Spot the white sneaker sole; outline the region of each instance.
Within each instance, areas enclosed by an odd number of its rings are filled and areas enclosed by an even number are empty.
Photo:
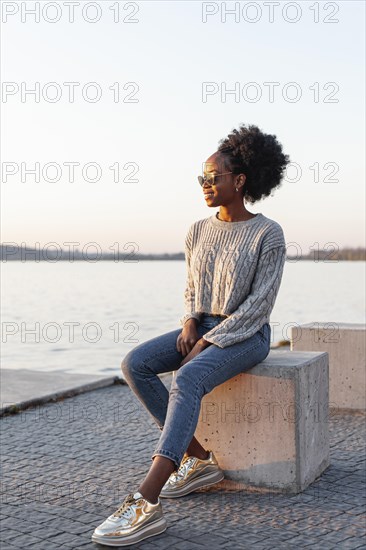
[[[126,546],[138,543],[145,539],[159,534],[163,532],[167,529],[167,523],[164,516],[155,522],[148,525],[140,531],[125,537],[112,537],[100,536],[93,534],[91,538],[93,542],[107,546],[114,546],[118,547],[122,546]]]
[[[224,475],[222,471],[216,471],[197,478],[190,483],[185,486],[178,489],[168,490],[162,490],[159,497],[166,498],[177,498],[188,494],[200,488],[208,487],[217,483],[224,479]]]

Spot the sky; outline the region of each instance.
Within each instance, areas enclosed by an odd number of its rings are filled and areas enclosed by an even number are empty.
[[[256,124],[263,132],[275,135],[291,161],[281,186],[265,199],[246,208],[253,213],[260,212],[281,224],[287,244],[294,243],[306,254],[315,247],[365,247],[365,171],[364,98],[365,2],[202,2],[196,1],[76,2],[2,2],[1,56],[2,90],[1,165],[2,169],[1,242],[30,246],[72,243],[80,250],[94,242],[102,250],[132,246],[141,253],[183,252],[185,236],[191,223],[214,214],[219,210],[207,206],[197,180],[205,160],[216,150],[220,140],[241,124]]]

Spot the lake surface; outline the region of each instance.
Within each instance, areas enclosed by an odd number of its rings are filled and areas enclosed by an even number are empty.
[[[34,263],[10,262],[2,264],[1,300],[2,356],[1,367],[10,369],[23,368],[51,371],[60,369],[71,372],[113,375],[121,375],[120,364],[125,354],[138,344],[163,333],[180,328],[179,319],[183,314],[183,297],[186,274],[185,261],[140,261],[135,263],[98,262],[94,263],[80,262]],[[272,344],[290,337],[290,326],[310,322],[365,323],[365,262],[336,262],[286,261],[281,287],[271,316]]]

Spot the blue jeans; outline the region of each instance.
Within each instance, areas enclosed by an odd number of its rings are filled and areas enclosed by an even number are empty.
[[[194,435],[199,418],[201,401],[204,395],[212,391],[216,386],[253,367],[265,359],[270,352],[271,329],[267,322],[259,331],[246,340],[224,348],[212,344],[180,368],[180,364],[184,357],[176,348],[177,339],[182,329],[174,330],[141,343],[128,353],[122,361],[121,367],[125,380],[155,421],[162,432],[152,457],[159,455],[171,459],[178,467]],[[197,331],[200,338],[225,318],[203,314],[197,326]],[[177,371],[170,388],[170,393],[156,374]]]

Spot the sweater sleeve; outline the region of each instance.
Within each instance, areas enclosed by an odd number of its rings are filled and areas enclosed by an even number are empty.
[[[229,316],[211,330],[204,334],[203,338],[209,342],[223,348],[245,340],[249,338],[257,332],[265,323],[269,322],[271,312],[273,308],[280,287],[286,256],[286,247],[285,244],[274,247],[260,255],[249,294],[236,310],[232,312]]]
[[[183,326],[188,319],[193,318],[200,320],[200,313],[195,311],[195,288],[191,270],[191,257],[192,253],[193,233],[193,228],[194,224],[192,224],[189,229],[185,241],[185,256],[187,273],[186,280],[186,285],[184,293],[184,309],[185,313],[180,319],[180,324]]]

